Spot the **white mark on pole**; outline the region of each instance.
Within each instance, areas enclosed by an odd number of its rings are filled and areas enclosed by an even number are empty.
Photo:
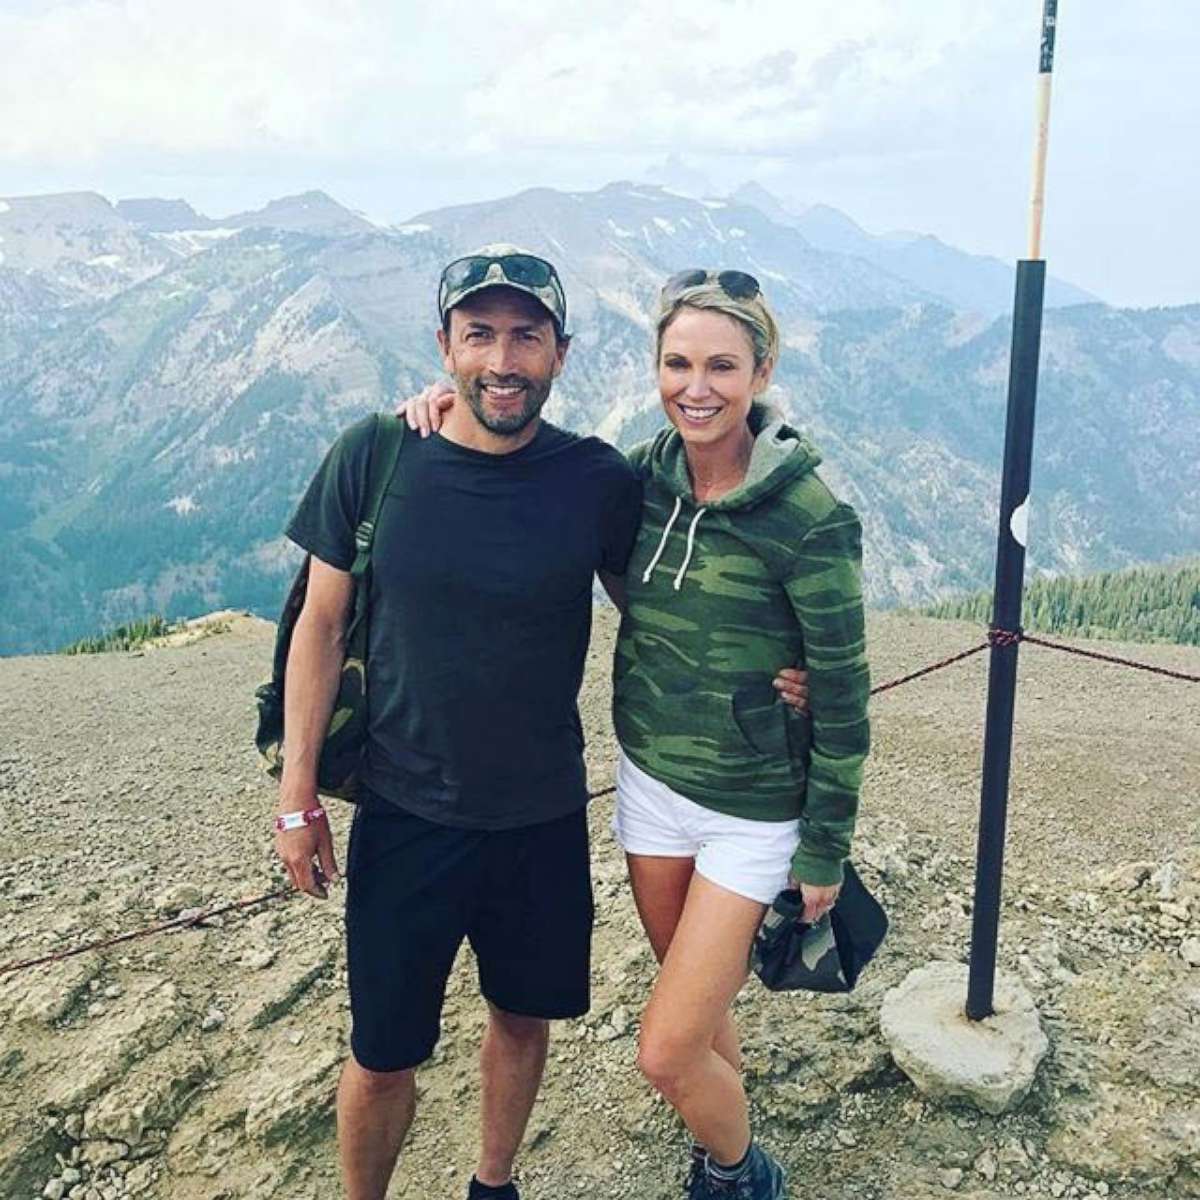
[[[1023,548],[1027,546],[1029,507],[1029,496],[1013,511],[1010,518],[1010,529],[1013,537]]]

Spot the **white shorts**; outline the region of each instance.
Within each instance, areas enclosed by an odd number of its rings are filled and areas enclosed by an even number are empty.
[[[642,771],[622,752],[619,757],[616,776],[617,800],[611,827],[617,842],[627,854],[666,857],[694,858],[696,870],[712,883],[744,897],[769,905],[787,885],[792,856],[800,840],[798,820],[766,821],[729,816],[704,807],[684,797]]]

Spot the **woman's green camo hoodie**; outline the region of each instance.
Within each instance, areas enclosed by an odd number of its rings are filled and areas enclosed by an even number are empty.
[[[800,881],[821,886],[839,882],[855,824],[863,763],[869,749],[868,684],[861,588],[861,527],[854,510],[837,500],[814,471],[820,454],[772,408],[756,403],[749,414],[754,443],[746,478],[738,488],[703,506],[694,500],[682,439],[671,427],[629,453],[646,487],[642,526],[628,573],[628,610],[621,624],[615,667],[614,719],[625,754],[648,774],[700,805],[728,814],[759,820],[801,819],[801,840],[792,868]],[[800,716],[779,700],[770,680],[780,667],[801,664],[808,672],[810,716]]]

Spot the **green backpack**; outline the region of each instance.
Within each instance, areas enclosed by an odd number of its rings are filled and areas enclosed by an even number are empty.
[[[357,801],[358,778],[368,727],[366,672],[369,627],[368,602],[371,578],[371,552],[379,515],[397,465],[406,422],[388,414],[377,415],[369,464],[368,483],[355,533],[356,557],[350,572],[354,582],[354,612],[346,632],[346,649],[339,686],[318,764],[317,787],[319,794]],[[305,601],[312,556],[306,556],[290,589],[277,628],[271,679],[256,690],[259,718],[255,741],[269,774],[278,779],[282,775],[284,744],[284,682],[293,631]]]

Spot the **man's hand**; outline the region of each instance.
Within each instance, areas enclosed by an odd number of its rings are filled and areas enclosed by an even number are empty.
[[[808,699],[807,672],[797,668],[784,668],[778,672],[773,681],[773,685],[779,693],[782,700],[800,713],[808,713]]]
[[[333,841],[328,819],[324,817],[305,827],[275,833],[276,851],[286,868],[293,885],[299,890],[320,899],[328,898],[326,883],[337,882],[340,877],[335,858]],[[281,800],[278,814],[318,807],[320,802],[315,795],[302,802]]]
[[[440,429],[444,412],[448,411],[455,402],[456,390],[445,380],[439,380],[398,406],[396,416],[403,416],[412,431],[419,431],[422,438],[428,437],[430,433]]]

